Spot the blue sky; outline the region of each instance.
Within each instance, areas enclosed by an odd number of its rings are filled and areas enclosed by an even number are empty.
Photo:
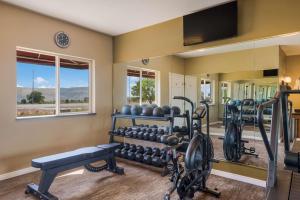
[[[36,88],[55,88],[55,66],[37,65],[33,64],[21,63],[17,62],[17,87],[32,87],[33,71],[34,73],[34,84]],[[88,70],[79,70],[64,68],[60,68],[60,82],[62,88],[79,87],[88,87]]]

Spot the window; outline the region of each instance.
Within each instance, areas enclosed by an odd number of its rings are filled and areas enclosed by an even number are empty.
[[[228,98],[230,98],[230,83],[228,82],[221,82],[221,103],[224,104],[225,104]]]
[[[65,56],[57,54],[25,49],[21,48],[17,48],[16,54],[17,58],[16,68],[17,66],[17,117],[25,117],[70,114],[91,113],[93,112],[92,98],[92,83],[91,79],[92,67],[92,61],[87,59],[77,58],[70,56]]]
[[[200,95],[201,93],[200,99],[201,97],[201,101],[205,100],[211,103],[212,104],[214,104],[214,97],[213,93],[214,81],[207,79],[201,79],[201,85],[200,90],[201,88]]]
[[[158,72],[141,69],[135,68],[133,69],[127,69],[127,103],[130,104],[146,104],[144,103],[154,104],[152,103],[158,104],[157,98],[158,96],[158,89],[157,91],[158,85],[157,76]]]

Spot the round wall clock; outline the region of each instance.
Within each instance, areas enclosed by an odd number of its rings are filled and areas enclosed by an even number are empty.
[[[61,48],[67,48],[70,44],[70,39],[68,35],[69,34],[64,33],[66,32],[61,31],[59,33],[58,31],[55,35],[54,39],[57,46]]]

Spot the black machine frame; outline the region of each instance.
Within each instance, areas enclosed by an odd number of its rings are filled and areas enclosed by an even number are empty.
[[[245,99],[241,101],[241,107],[239,111],[237,107],[237,106],[229,104],[230,98],[227,98],[225,102],[224,108],[225,122],[225,134],[224,138],[223,136],[219,137],[219,139],[223,140],[223,151],[225,159],[227,160],[236,162],[240,160],[240,159],[243,154],[258,157],[258,154],[255,153],[255,148],[253,147],[248,148],[244,145],[250,141],[243,139],[242,140],[242,135],[244,123],[243,118],[243,107],[245,106],[245,102],[251,102],[253,107],[253,111],[255,112],[256,105],[254,100],[252,99]],[[255,125],[255,119],[253,124]]]
[[[300,157],[299,152],[292,152],[290,148],[290,144],[291,140],[290,136],[291,126],[290,128],[291,122],[292,103],[288,99],[288,95],[293,94],[300,94],[300,90],[287,90],[283,88],[278,94],[277,94],[275,98],[259,106],[257,116],[258,120],[258,124],[269,158],[268,167],[267,190],[267,199],[292,199],[299,199],[299,194],[295,188],[299,182]],[[285,157],[284,162],[285,166],[285,170],[277,170],[278,145],[279,133],[282,129],[284,143]],[[266,107],[271,105],[273,112],[272,116],[271,127],[270,133],[271,132],[270,138],[269,140],[264,126],[263,111]]]
[[[219,191],[211,189],[206,186],[206,182],[212,168],[212,162],[218,163],[218,160],[213,159],[213,145],[209,133],[210,133],[209,126],[209,104],[205,101],[199,102],[204,105],[205,109],[202,110],[198,113],[195,112],[193,102],[189,99],[185,97],[174,97],[174,99],[182,100],[188,102],[191,106],[190,134],[191,138],[186,152],[184,161],[185,163],[184,170],[178,169],[176,171],[171,179],[173,183],[171,187],[165,195],[163,200],[169,200],[172,192],[176,189],[180,199],[191,198],[195,195],[193,194],[198,191],[211,194],[218,198],[221,194]],[[177,145],[173,149],[175,157],[173,158],[175,166],[182,167],[178,162],[176,150]],[[206,115],[206,134],[203,134],[202,129],[202,120]],[[196,155],[201,154],[201,159]]]

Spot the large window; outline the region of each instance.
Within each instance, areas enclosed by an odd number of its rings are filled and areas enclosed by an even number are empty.
[[[230,82],[221,82],[220,87],[221,85],[221,103],[224,104],[225,104],[228,99],[229,97],[230,99]]]
[[[201,79],[201,84],[200,88],[201,96],[200,95],[201,100],[205,100],[209,102],[210,104],[214,104],[214,93],[213,89],[214,85],[214,81],[207,79]]]
[[[92,83],[91,79],[92,75],[92,61],[87,59],[78,58],[51,53],[45,53],[40,51],[18,48],[16,53],[17,59],[17,117],[26,117],[52,115],[91,113],[93,112],[92,97]]]
[[[154,103],[158,104],[157,97],[157,90],[158,86],[157,76],[157,72],[153,71],[150,71],[142,69],[133,68],[131,69],[127,69],[127,103],[130,104],[143,104],[148,103],[152,104]]]

